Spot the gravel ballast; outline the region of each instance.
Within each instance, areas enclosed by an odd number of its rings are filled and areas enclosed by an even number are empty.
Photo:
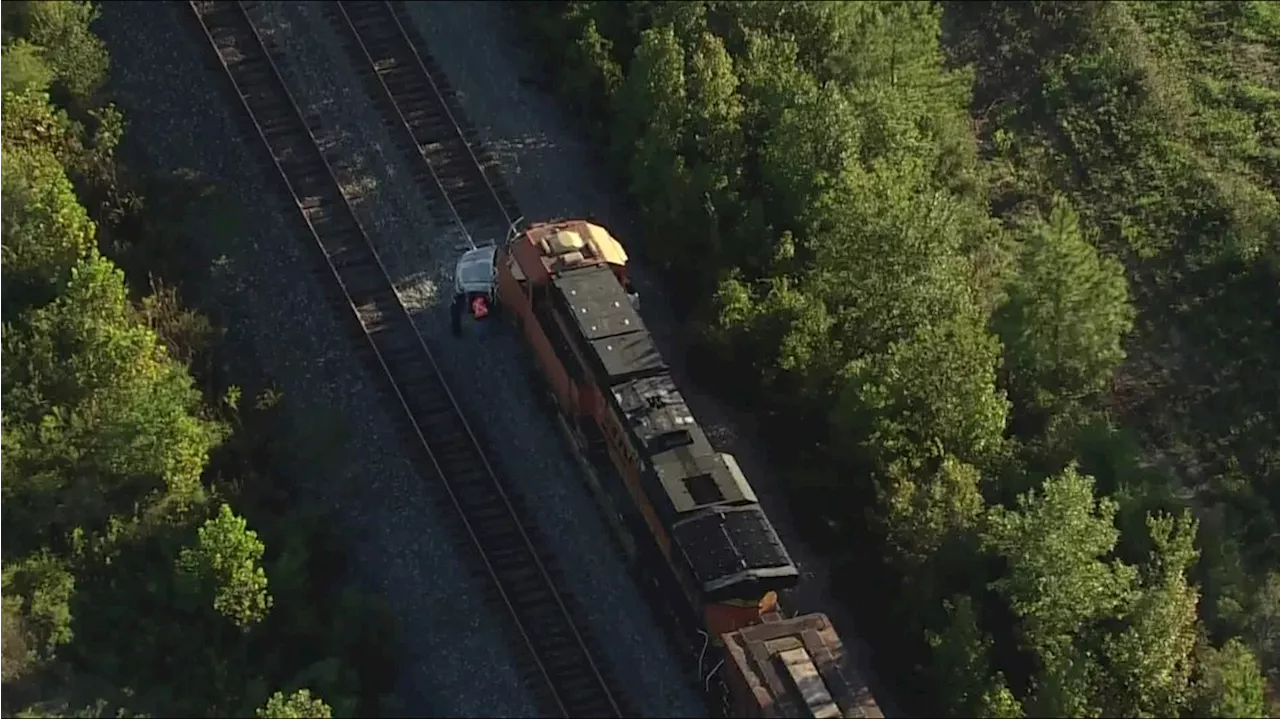
[[[129,125],[122,153],[162,171],[193,171],[216,183],[225,191],[227,203],[207,206],[178,241],[214,268],[211,292],[228,324],[227,342],[255,351],[264,372],[283,391],[294,424],[308,424],[318,417],[340,416],[348,435],[343,452],[327,454],[320,469],[316,457],[298,455],[295,470],[302,477],[318,477],[313,490],[337,512],[345,533],[352,540],[353,566],[362,585],[385,599],[399,623],[406,652],[397,691],[406,716],[532,715],[536,711],[512,668],[508,650],[482,600],[482,591],[472,569],[462,563],[441,518],[446,512],[405,458],[393,424],[373,380],[356,358],[349,319],[334,311],[313,271],[315,246],[277,175],[264,173],[265,149],[242,133],[242,109],[224,89],[226,78],[213,70],[212,50],[185,25],[186,3],[103,2],[101,20],[95,28],[105,39],[113,61],[112,84]]]

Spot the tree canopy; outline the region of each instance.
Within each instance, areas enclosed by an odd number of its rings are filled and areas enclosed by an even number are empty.
[[[200,370],[211,365],[198,359],[219,350],[210,323],[182,305],[176,286],[201,281],[198,275],[181,276],[143,250],[159,241],[146,233],[177,224],[155,213],[185,211],[179,203],[111,203],[145,185],[147,168],[128,168],[114,156],[124,125],[104,89],[109,63],[105,49],[89,28],[98,10],[89,2],[5,3],[3,55],[3,334],[2,396],[3,412],[3,671],[5,713],[18,716],[247,715],[261,706],[260,716],[321,716],[379,713],[388,686],[392,646],[386,613],[372,598],[351,591],[340,571],[342,547],[317,507],[294,491],[271,458],[272,445],[283,447],[272,393],[264,393],[251,411],[221,401],[241,390]],[[126,276],[112,254],[132,249],[142,276]]]
[[[1275,148],[1280,130],[1280,15],[1272,3],[868,2],[573,2],[522,4],[518,16],[546,48],[574,47],[575,52],[542,54],[551,85],[606,147],[644,219],[637,255],[665,268],[718,374],[705,379],[765,418],[780,462],[802,468],[792,489],[801,519],[840,528],[823,542],[877,653],[879,670],[924,712],[987,716],[1260,716],[1277,686],[1275,544],[1280,508],[1280,344],[1280,219]]]
[[[273,694],[264,706],[258,709],[256,716],[262,719],[329,719],[331,715],[331,710],[324,702],[311,696],[310,691],[305,688],[287,696],[280,692]]]

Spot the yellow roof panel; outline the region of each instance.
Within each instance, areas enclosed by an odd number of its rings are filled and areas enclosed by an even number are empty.
[[[585,223],[589,239],[596,249],[600,257],[610,264],[622,266],[626,265],[628,261],[628,255],[621,244],[601,226],[591,223]]]

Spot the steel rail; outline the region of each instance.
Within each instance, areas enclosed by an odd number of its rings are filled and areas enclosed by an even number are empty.
[[[470,231],[447,187],[441,172],[430,159],[427,147],[432,144],[452,143],[453,147],[462,149],[471,162],[465,167],[479,177],[488,196],[501,218],[504,228],[511,228],[523,218],[513,218],[507,207],[514,205],[514,200],[504,199],[503,194],[490,178],[458,116],[451,109],[450,97],[444,90],[429,66],[435,64],[424,59],[398,16],[396,5],[388,0],[364,0],[356,2],[338,2],[333,4],[339,17],[368,63],[377,84],[394,111],[395,117],[407,133],[414,150],[426,166],[449,207],[450,213],[474,247]],[[418,107],[433,118],[443,120],[451,137],[422,137],[430,128],[416,127],[409,115],[421,120],[423,113],[406,112],[402,109],[410,99],[426,104],[427,98],[415,97],[410,89],[392,87],[370,48],[370,42],[365,32],[369,23],[382,23],[383,37],[392,43],[380,57],[389,57],[394,64],[386,73],[402,70],[410,76],[410,80],[422,82],[435,98],[434,107]]]

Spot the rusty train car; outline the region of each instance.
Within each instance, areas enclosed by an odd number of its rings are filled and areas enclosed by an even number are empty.
[[[777,592],[796,585],[800,574],[732,455],[716,452],[691,413],[638,312],[638,295],[632,290],[625,249],[604,227],[582,219],[531,225],[501,247],[482,247],[463,254],[455,271],[455,308],[484,296],[512,320],[531,352],[533,374],[553,401],[562,424],[583,457],[592,459],[598,470],[589,479],[623,547],[650,580],[677,626],[700,641],[700,672],[710,663],[716,667],[699,679],[720,686],[725,710],[732,716],[883,716],[824,614],[782,618]]]

